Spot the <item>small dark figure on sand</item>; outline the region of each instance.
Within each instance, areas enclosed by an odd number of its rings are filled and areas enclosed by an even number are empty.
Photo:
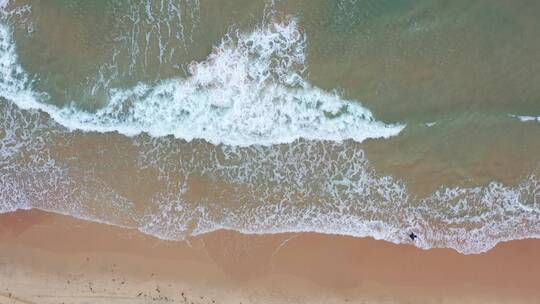
[[[411,232],[409,235],[410,238],[412,238],[410,239],[414,241],[418,236],[415,234],[413,233],[415,232]]]

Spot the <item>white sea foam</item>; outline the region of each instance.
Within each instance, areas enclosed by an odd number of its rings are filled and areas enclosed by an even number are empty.
[[[65,130],[36,110],[22,110],[10,101],[1,101],[0,106],[0,213],[11,212],[20,209],[38,208],[43,210],[72,215],[80,218],[112,223],[122,225],[126,223],[125,219],[129,217],[130,211],[133,207],[131,203],[98,178],[93,175],[94,170],[87,170],[67,165],[64,160],[55,158],[50,149],[56,145],[70,140],[69,135]],[[105,201],[108,207],[102,206]]]
[[[533,116],[524,116],[509,114],[510,117],[518,119],[523,122],[528,122],[533,121],[540,122],[540,116],[537,117]]]
[[[386,124],[375,120],[370,111],[363,107],[357,102],[344,99],[336,93],[324,91],[309,84],[301,75],[305,65],[305,39],[294,20],[262,26],[250,34],[231,32],[204,61],[190,64],[190,76],[184,79],[170,79],[154,85],[140,84],[127,90],[113,89],[109,93],[110,99],[106,106],[92,113],[83,111],[73,104],[69,107],[61,108],[42,102],[47,99],[44,93],[37,94],[30,89],[27,75],[18,64],[14,44],[5,25],[0,28],[2,71],[0,96],[11,100],[24,109],[37,109],[47,112],[55,121],[72,130],[107,132],[114,131],[131,136],[146,132],[153,136],[173,135],[186,140],[203,139],[215,144],[220,143],[243,146],[257,144],[267,145],[292,142],[298,138],[339,141],[352,139],[360,142],[368,138],[386,138],[400,133],[404,126],[400,124]]]
[[[350,142],[339,144],[311,142],[296,142],[292,144],[267,147],[221,147],[209,148],[177,146],[174,141],[159,141],[154,139],[142,145],[149,148],[141,160],[141,165],[160,170],[167,185],[166,190],[156,194],[145,212],[139,230],[167,239],[177,239],[189,234],[199,234],[221,229],[230,229],[247,233],[316,232],[364,237],[368,236],[397,243],[409,243],[407,231],[414,231],[421,236],[415,244],[421,248],[449,247],[463,253],[477,253],[489,250],[502,241],[540,236],[540,182],[534,172],[516,186],[507,186],[497,182],[470,188],[442,188],[425,197],[417,197],[409,192],[405,183],[392,177],[377,174],[370,166],[362,150]],[[208,197],[193,203],[186,195],[187,185],[191,175],[202,175],[230,186],[232,204]],[[181,182],[169,176],[185,176]],[[209,164],[206,159],[215,160]]]

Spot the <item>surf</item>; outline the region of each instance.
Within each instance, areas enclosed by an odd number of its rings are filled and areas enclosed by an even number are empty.
[[[295,19],[291,18],[281,22],[271,22],[260,27],[249,34],[232,31],[218,44],[204,61],[190,63],[188,78],[167,79],[155,84],[141,83],[129,89],[111,88],[108,93],[109,101],[105,106],[93,112],[85,111],[76,105],[84,102],[72,101],[68,107],[59,107],[47,102],[50,98],[46,92],[34,92],[29,76],[17,61],[16,48],[6,25],[0,26],[0,57],[2,61],[0,96],[13,101],[22,109],[36,109],[46,112],[54,120],[70,130],[79,130],[91,132],[116,132],[129,136],[146,133],[156,137],[171,135],[184,140],[203,139],[211,143],[244,146],[289,143],[299,139],[340,141],[351,139],[360,142],[369,138],[386,138],[398,135],[404,128],[405,124],[388,124],[376,120],[371,112],[357,101],[345,99],[335,92],[328,92],[313,86],[304,79],[306,38],[301,32]]]

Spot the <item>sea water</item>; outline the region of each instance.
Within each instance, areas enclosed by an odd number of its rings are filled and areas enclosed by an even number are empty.
[[[421,248],[450,247],[464,253],[483,252],[503,241],[540,236],[540,87],[540,4],[523,1],[240,1],[107,0],[93,1],[10,1],[0,1],[0,212],[35,208],[136,229],[161,238],[175,240],[220,229],[232,229],[247,233],[314,232],[373,237],[397,243],[407,243],[409,231],[419,235],[415,244]]]

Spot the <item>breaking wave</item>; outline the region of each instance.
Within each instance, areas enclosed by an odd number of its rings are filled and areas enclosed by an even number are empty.
[[[130,137],[144,132],[154,136],[173,135],[184,140],[203,139],[211,143],[244,146],[257,144],[268,145],[292,142],[299,139],[344,141],[350,139],[360,142],[368,138],[385,138],[399,134],[405,125],[400,124],[386,124],[375,120],[372,114],[358,102],[344,99],[334,92],[327,92],[311,85],[301,76],[305,66],[305,38],[299,30],[294,19],[286,21],[262,26],[249,35],[231,31],[204,61],[192,63],[189,67],[190,75],[184,79],[169,79],[153,85],[141,83],[130,89],[110,89],[108,105],[93,112],[84,111],[74,103],[67,107],[60,108],[44,102],[50,99],[45,92],[39,93],[32,91],[28,76],[18,63],[14,45],[7,26],[0,26],[0,53],[1,63],[0,96],[13,101],[22,109],[38,109],[48,113],[55,121],[72,130],[107,132],[115,131]]]

